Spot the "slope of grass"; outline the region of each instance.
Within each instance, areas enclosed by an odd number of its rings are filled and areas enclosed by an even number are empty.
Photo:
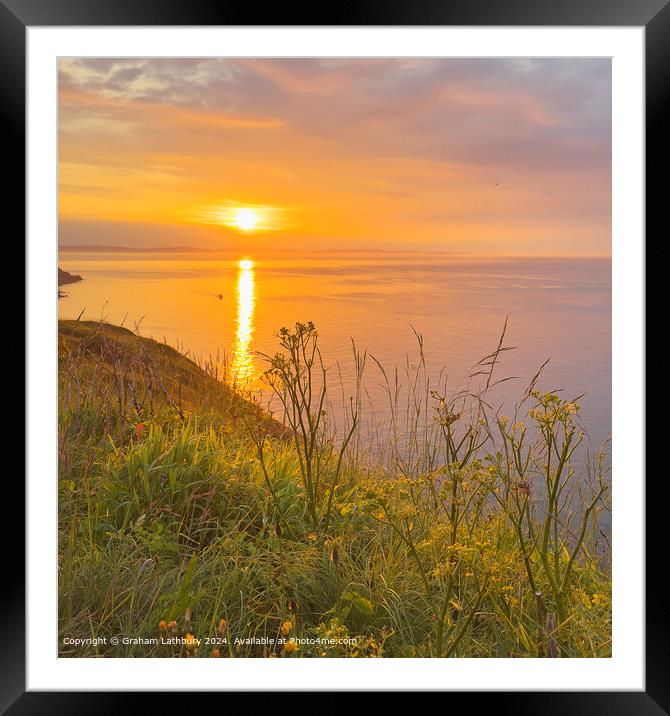
[[[334,436],[319,428],[319,394],[312,373],[320,364],[315,331],[309,324],[279,335],[284,352],[270,360],[267,380],[288,406],[284,429],[247,400],[171,348],[114,326],[66,321],[60,322],[59,461],[59,653],[63,656],[205,657],[280,656],[606,657],[611,654],[610,557],[598,548],[598,513],[607,506],[602,463],[595,461],[595,473],[577,478],[571,459],[580,437],[575,421],[577,404],[529,391],[530,407],[513,421],[481,412],[483,400],[468,420],[449,398],[434,396],[434,415],[441,458],[434,468],[410,479],[387,465],[357,462]]]

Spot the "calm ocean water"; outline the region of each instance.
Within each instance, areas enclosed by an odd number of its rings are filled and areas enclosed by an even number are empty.
[[[581,421],[593,444],[610,438],[611,422],[611,263],[609,259],[555,258],[478,258],[440,254],[358,252],[284,256],[141,253],[61,251],[59,266],[84,277],[83,282],[62,287],[68,296],[59,300],[59,316],[65,318],[104,319],[131,327],[139,321],[142,335],[162,340],[200,357],[226,354],[232,370],[251,381],[263,370],[263,361],[255,351],[275,352],[277,329],[295,322],[312,320],[318,328],[325,362],[342,372],[345,392],[350,389],[353,370],[351,339],[390,369],[418,359],[417,340],[412,329],[422,334],[429,375],[436,383],[443,367],[447,369],[448,385],[454,388],[478,360],[495,349],[506,318],[508,323],[505,345],[516,347],[502,356],[497,377],[519,376],[497,387],[495,399],[511,401],[519,397],[540,365],[550,357],[538,386],[543,389],[561,389],[569,399],[583,393]],[[365,383],[378,416],[386,411],[378,367],[368,360]]]

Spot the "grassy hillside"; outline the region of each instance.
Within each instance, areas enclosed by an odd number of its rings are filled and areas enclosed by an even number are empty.
[[[431,460],[410,471],[400,459],[379,464],[356,457],[358,414],[352,402],[350,432],[338,437],[326,427],[324,377],[314,327],[310,324],[279,332],[280,353],[268,360],[267,385],[286,406],[285,427],[176,350],[118,327],[62,320],[59,325],[59,651],[62,656],[255,657],[293,658],[303,656],[597,657],[611,655],[610,561],[598,528],[600,512],[608,508],[604,461],[595,456],[585,474],[578,474],[572,459],[583,438],[576,422],[579,405],[530,388],[511,419],[489,412],[480,394],[466,411],[459,396],[425,395],[432,417]]]
[[[97,404],[101,414],[132,427],[144,418],[185,419],[197,412],[199,418],[230,430],[240,429],[246,419],[263,420],[263,415],[256,405],[216,378],[213,367],[203,368],[167,344],[142,337],[125,328],[100,322],[59,320],[60,403]],[[272,435],[281,435],[281,427],[271,420],[267,426]]]

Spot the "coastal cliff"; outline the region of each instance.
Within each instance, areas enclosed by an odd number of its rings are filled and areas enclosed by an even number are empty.
[[[75,283],[83,280],[81,276],[79,275],[72,274],[58,267],[58,284],[59,286],[67,284]]]
[[[75,283],[83,280],[81,276],[79,275],[72,274],[58,267],[58,286]],[[68,295],[59,290],[58,293],[58,298]]]

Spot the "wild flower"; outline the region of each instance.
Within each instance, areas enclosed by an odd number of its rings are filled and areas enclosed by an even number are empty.
[[[515,488],[521,493],[527,496],[530,495],[530,484],[525,480],[521,480],[513,484]]]
[[[296,652],[299,648],[298,643],[292,638],[284,643],[282,650],[283,654],[292,654]]]
[[[197,651],[197,643],[193,633],[187,632],[184,639],[184,644],[187,656],[192,657],[196,655]]]

